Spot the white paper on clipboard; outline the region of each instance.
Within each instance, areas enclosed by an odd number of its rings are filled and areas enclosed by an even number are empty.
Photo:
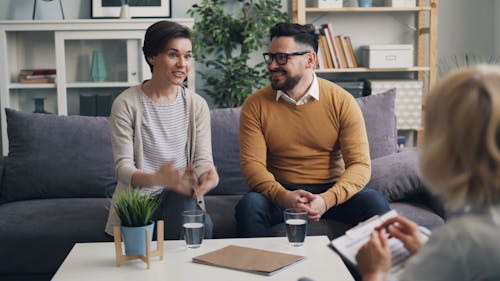
[[[370,235],[374,229],[388,219],[398,215],[395,210],[391,210],[383,215],[374,217],[346,231],[346,234],[331,241],[332,246],[351,263],[357,267],[356,256],[359,249],[370,239]],[[388,242],[392,254],[391,267],[387,280],[398,280],[406,262],[411,254],[407,251],[402,242],[395,238],[390,238]],[[430,230],[424,227],[420,226],[423,240],[426,241],[430,234]]]

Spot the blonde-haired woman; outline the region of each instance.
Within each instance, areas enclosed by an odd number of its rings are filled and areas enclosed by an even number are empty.
[[[500,109],[500,67],[482,65],[472,68],[457,70],[441,81],[433,90],[427,101],[424,144],[420,162],[420,167],[423,179],[431,191],[443,197],[450,208],[463,208],[468,211],[462,216],[451,220],[445,225],[435,230],[426,244],[421,241],[417,225],[403,217],[398,217],[383,224],[373,232],[370,240],[361,248],[356,257],[364,280],[385,280],[390,266],[391,257],[386,236],[382,230],[387,230],[389,235],[402,241],[406,248],[415,256],[411,257],[400,280],[500,280]]]

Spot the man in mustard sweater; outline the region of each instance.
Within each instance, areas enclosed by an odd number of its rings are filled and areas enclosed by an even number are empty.
[[[347,92],[332,82],[316,77],[314,70],[317,57],[318,39],[314,26],[285,23],[279,23],[270,30],[271,42],[267,53],[263,53],[270,75],[271,84],[257,91],[248,97],[242,108],[240,120],[240,161],[242,172],[251,190],[241,199],[236,208],[236,215],[239,235],[243,237],[257,237],[270,235],[269,227],[283,222],[283,209],[288,208],[298,208],[307,210],[310,221],[317,221],[321,218],[334,219],[352,226],[375,215],[384,213],[390,209],[387,200],[377,191],[365,187],[369,180],[371,172],[369,148],[363,116],[354,98]]]

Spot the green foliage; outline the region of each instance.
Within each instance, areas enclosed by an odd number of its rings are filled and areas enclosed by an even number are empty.
[[[132,227],[145,226],[150,224],[153,213],[160,206],[160,198],[149,195],[150,194],[141,195],[138,188],[128,188],[127,190],[118,194],[115,206],[116,212],[121,221],[121,226]]]
[[[289,20],[286,14],[282,9],[281,0],[201,0],[199,4],[194,4],[188,12],[192,16],[196,18],[193,30],[195,41],[194,53],[197,61],[203,63],[207,69],[199,73],[206,84],[206,88],[202,89],[206,94],[213,98],[215,104],[219,107],[237,107],[241,105],[248,95],[268,82],[266,70],[263,63],[249,65],[249,61],[252,55],[262,48],[268,40],[269,29],[276,23]]]

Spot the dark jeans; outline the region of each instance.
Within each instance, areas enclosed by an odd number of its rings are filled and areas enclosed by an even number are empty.
[[[164,235],[165,239],[170,240],[184,239],[182,224],[182,212],[186,210],[194,210],[199,208],[194,199],[188,196],[182,195],[172,191],[165,190],[159,195],[161,198],[161,204],[158,209],[153,213],[153,221],[164,220]],[[205,238],[212,238],[213,224],[210,216],[205,212]],[[156,226],[154,236],[156,239]]]
[[[273,203],[267,198],[261,194],[256,192],[249,192],[240,200],[236,207],[237,230],[240,237],[261,237],[270,236],[269,228],[284,221],[283,216],[284,208]],[[333,219],[347,224],[353,226],[376,215],[382,214],[390,210],[389,204],[385,197],[377,191],[373,189],[365,187],[351,198],[342,204],[333,207],[323,214],[322,219]],[[290,190],[302,189],[312,193],[317,194],[324,192],[334,184],[320,184],[318,185],[288,185],[284,187]]]

